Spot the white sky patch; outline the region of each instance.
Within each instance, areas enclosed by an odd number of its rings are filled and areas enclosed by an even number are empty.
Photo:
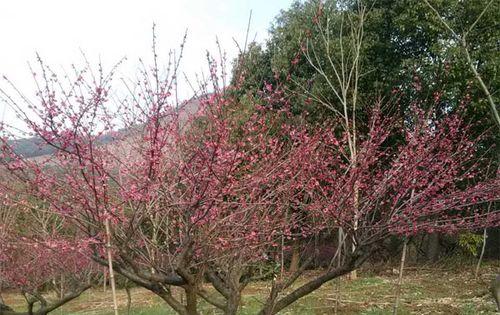
[[[157,26],[157,38],[160,54],[160,60],[166,63],[168,50],[178,49],[187,28],[188,34],[181,70],[191,78],[202,69],[206,70],[206,51],[217,53],[215,39],[217,35],[230,61],[238,54],[233,38],[240,43],[244,42],[249,14],[252,9],[252,22],[249,37],[260,42],[265,40],[270,23],[280,10],[288,8],[293,0],[180,0],[176,1],[168,0],[88,0],[84,1],[68,0],[1,0],[0,5],[0,75],[5,75],[10,79],[28,96],[34,96],[35,89],[27,63],[36,64],[35,52],[39,53],[45,62],[57,72],[61,69],[69,69],[71,64],[83,65],[82,50],[91,62],[95,63],[100,59],[104,66],[108,69],[123,57],[127,57],[126,63],[120,67],[118,76],[135,77],[139,56],[147,61],[151,60],[152,26],[155,22]],[[4,104],[0,102],[0,118],[12,124],[15,122],[15,114]],[[185,86],[179,86],[181,97],[189,97],[189,89]]]

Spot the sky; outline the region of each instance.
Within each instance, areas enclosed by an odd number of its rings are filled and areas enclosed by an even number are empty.
[[[290,7],[292,0],[135,0],[2,0],[0,4],[0,76],[6,75],[12,81],[27,95],[34,95],[34,85],[28,66],[28,62],[34,65],[36,52],[57,72],[67,69],[73,64],[83,64],[82,50],[92,63],[102,62],[105,68],[109,68],[121,59],[127,56],[127,61],[118,69],[119,76],[134,77],[140,57],[146,60],[151,57],[152,25],[156,24],[160,60],[166,61],[169,49],[178,49],[184,34],[187,29],[187,40],[181,69],[191,78],[197,73],[206,68],[206,51],[217,53],[215,41],[216,35],[230,60],[238,53],[233,38],[240,43],[244,43],[249,15],[252,10],[252,18],[249,37],[260,42],[265,40],[269,26],[280,10]],[[12,110],[0,102],[0,119],[12,123],[15,118]],[[190,89],[180,86],[180,96],[188,97]]]

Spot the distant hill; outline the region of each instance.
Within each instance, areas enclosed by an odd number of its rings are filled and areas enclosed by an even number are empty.
[[[32,158],[51,154],[55,152],[55,148],[46,144],[41,138],[37,137],[33,137],[31,138],[25,138],[13,140],[9,141],[9,143],[17,154],[21,155],[26,158]],[[190,99],[180,106],[179,110],[181,117],[181,121],[185,120],[188,115],[196,112],[199,108],[199,99]],[[103,135],[97,140],[101,144],[107,144],[113,141],[115,137],[108,135]],[[127,130],[121,130],[118,132],[127,132]],[[207,95],[203,95],[202,97],[207,97]]]
[[[35,157],[51,154],[55,152],[55,148],[51,146],[46,144],[41,138],[33,137],[31,138],[26,138],[13,140],[9,141],[9,143],[16,153],[26,158],[30,158]],[[113,137],[109,135],[104,135],[98,139],[99,144],[105,144],[110,143],[113,139]]]
[[[52,154],[55,150],[54,148],[46,144],[42,139],[35,137],[31,138],[18,139],[9,141],[9,143],[16,153],[23,156],[27,158],[36,157],[44,155]]]

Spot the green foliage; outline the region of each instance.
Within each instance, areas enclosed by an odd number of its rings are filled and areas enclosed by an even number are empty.
[[[479,87],[468,66],[459,43],[443,27],[436,15],[421,0],[367,0],[362,3],[368,8],[360,57],[362,75],[359,88],[360,112],[359,117],[363,117],[364,107],[370,107],[379,97],[388,103],[393,97],[394,88],[400,91],[401,98],[399,104],[407,106],[411,103],[433,98],[434,91],[444,92],[439,105],[445,110],[452,110],[467,93],[472,100],[467,112],[475,122],[482,119],[478,133],[492,126],[492,119],[483,119],[490,116],[484,93]],[[300,112],[307,107],[311,119],[320,120],[326,119],[330,112],[316,102],[310,103],[305,94],[310,93],[320,97],[335,106],[339,105],[331,89],[304,56],[303,51],[306,46],[318,63],[328,69],[328,55],[335,62],[341,62],[340,43],[342,39],[344,56],[350,57],[350,31],[356,24],[358,1],[349,0],[343,1],[323,0],[322,14],[318,16],[319,0],[295,1],[291,7],[277,16],[270,30],[269,39],[265,46],[253,44],[235,63],[234,78],[243,72],[245,79],[241,93],[262,89],[264,82],[283,84],[295,111]],[[490,0],[431,0],[432,4],[455,30],[460,34],[467,32],[468,46],[475,64],[489,87],[494,88],[499,86],[497,72],[500,61],[498,50],[500,11],[500,2],[494,1],[472,30],[469,29]],[[330,36],[326,38],[321,37],[320,28]],[[500,94],[492,92],[498,104]],[[324,49],[327,42],[330,50]],[[330,70],[330,74],[333,79],[335,74]]]
[[[458,243],[459,245],[465,252],[474,256],[478,256],[478,248],[482,245],[483,241],[483,237],[480,235],[475,234],[470,232],[467,232],[459,234],[458,239]]]
[[[262,45],[252,42],[245,53],[240,55],[238,59],[233,62],[233,84],[237,83],[234,80],[238,79],[242,79],[241,83],[241,87],[234,92],[240,97],[248,93],[254,96],[256,91],[263,89],[265,82],[270,82],[272,79],[272,73],[270,61],[270,53],[263,48]]]

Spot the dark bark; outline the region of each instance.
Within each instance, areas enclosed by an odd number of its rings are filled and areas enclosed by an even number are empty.
[[[17,312],[6,306],[0,304],[0,315],[46,315],[72,300],[80,296],[84,291],[88,290],[92,286],[87,285],[64,296],[58,300],[52,303],[48,303],[44,300],[32,299],[31,298],[27,299],[28,307],[28,312]],[[33,309],[33,305],[37,300],[42,303],[40,309],[36,310]]]
[[[236,315],[238,311],[241,299],[241,293],[239,292],[232,292],[232,293],[229,299],[227,299],[226,309],[225,310],[224,314],[227,315]]]
[[[127,315],[130,315],[131,303],[132,301],[130,289],[127,282],[127,284],[125,284],[125,288],[127,297]]]
[[[436,262],[438,260],[440,247],[439,234],[437,233],[433,233],[428,236],[428,242],[426,254],[428,260],[432,262]]]
[[[166,273],[162,273],[158,272],[152,273],[150,269],[146,270],[142,270],[137,266],[130,259],[126,259],[126,262],[120,264],[118,261],[114,262],[114,271],[118,273],[136,284],[144,287],[151,290],[150,286],[156,283],[160,283],[164,285],[170,285],[179,286],[186,285],[187,283],[184,278],[175,272]],[[91,256],[94,261],[105,267],[108,265],[107,260],[97,255]],[[120,256],[122,258],[126,257]]]
[[[0,308],[1,306],[1,305],[5,305],[5,304],[2,294],[2,284],[0,280]]]
[[[302,265],[295,273],[291,274],[287,280],[283,282],[273,283],[271,291],[265,304],[262,311],[259,313],[266,314],[272,314],[279,293],[287,288],[295,282],[298,278],[305,270],[308,267],[312,264],[315,255],[311,255]]]
[[[167,292],[163,289],[158,289],[156,290],[152,290],[153,292],[159,296],[176,312],[181,315],[189,315],[185,306],[183,305],[174,298],[170,292]]]
[[[197,293],[195,288],[189,285],[185,287],[186,297],[186,310],[188,315],[197,315],[199,314],[197,310]]]
[[[495,228],[491,228],[487,229],[488,240],[486,245],[485,252],[485,258],[494,259],[500,259],[500,227],[493,227]]]
[[[215,271],[209,271],[205,274],[207,279],[214,287],[220,294],[226,298],[229,298],[230,294],[230,293],[224,282]]]
[[[229,272],[226,276],[226,281],[229,293],[229,297],[226,300],[226,304],[225,315],[236,315],[238,311],[240,305],[241,299],[241,291],[246,287],[246,282],[242,280],[242,273],[241,264],[233,264],[234,269],[229,271]]]
[[[13,312],[13,309],[10,307],[4,304],[3,300],[0,304],[0,315],[6,314],[6,312]]]
[[[248,283],[249,277],[242,278],[241,271],[237,268],[226,273],[210,270],[205,273],[205,277],[220,294],[223,298],[223,301],[218,301],[214,303],[215,299],[206,294],[200,294],[205,292],[199,291],[200,296],[223,311],[225,315],[236,315],[240,306],[241,298],[241,292]]]
[[[164,301],[177,313],[181,315],[198,315],[197,308],[197,291],[195,288],[195,283],[190,275],[186,271],[181,268],[175,271],[168,273],[157,272],[153,273],[138,266],[130,259],[121,254],[122,262],[115,261],[114,265],[114,269],[116,273],[121,275],[135,284],[151,291],[160,297]],[[181,287],[185,290],[187,299],[186,304],[177,300],[167,287],[174,286]],[[93,255],[93,260],[102,265],[106,265],[107,261],[97,255]]]
[[[210,304],[214,306],[223,311],[225,310],[226,306],[225,301],[223,301],[213,296],[212,296],[203,289],[198,288],[197,290],[197,294]]]
[[[298,240],[294,240],[292,246],[292,255],[289,270],[290,273],[294,273],[295,272],[299,269],[300,259],[300,245]]]
[[[344,267],[342,268],[338,268],[324,274],[312,280],[301,286],[284,297],[273,303],[259,312],[260,315],[274,315],[299,299],[309,294],[319,288],[325,283],[333,279],[351,272],[355,268],[348,268]]]
[[[273,287],[270,296],[263,309],[259,313],[259,315],[272,315],[276,314],[294,302],[318,289],[327,282],[340,276],[347,274],[362,265],[366,260],[375,250],[375,246],[372,250],[365,252],[358,247],[356,251],[347,259],[345,264],[338,268],[330,270],[319,276],[318,276],[302,285],[290,293],[279,299],[276,298],[279,292],[283,290],[285,287]]]

